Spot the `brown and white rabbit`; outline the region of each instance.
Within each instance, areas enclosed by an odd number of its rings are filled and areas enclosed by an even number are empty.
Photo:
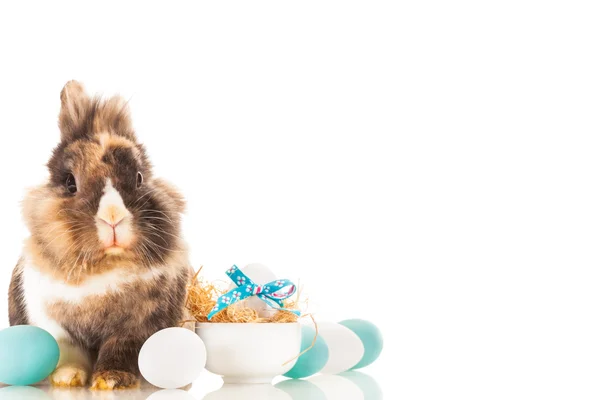
[[[190,274],[186,246],[180,238],[180,214],[185,206],[182,196],[163,180],[154,177],[144,147],[138,142],[131,124],[127,103],[118,96],[105,100],[89,97],[80,83],[71,80],[62,90],[59,120],[61,140],[48,163],[50,181],[28,192],[23,204],[23,214],[31,234],[25,244],[22,256],[13,273],[9,291],[9,319],[11,325],[31,324],[49,331],[58,342],[61,354],[58,366],[49,379],[54,386],[81,386],[91,384],[92,389],[111,389],[135,387],[139,384],[138,355],[141,346],[149,336],[161,329],[178,325],[183,318],[186,287]]]

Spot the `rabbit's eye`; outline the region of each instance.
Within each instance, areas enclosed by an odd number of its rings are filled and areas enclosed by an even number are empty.
[[[77,191],[76,181],[74,175],[70,173],[67,175],[66,186],[67,190],[72,194],[75,194]]]
[[[142,186],[143,182],[143,176],[141,172],[138,172],[137,175],[137,180],[136,185],[137,183],[137,188],[140,188]]]

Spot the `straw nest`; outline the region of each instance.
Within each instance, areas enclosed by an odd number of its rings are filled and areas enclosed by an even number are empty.
[[[290,312],[279,310],[274,313],[272,317],[266,318],[261,318],[255,310],[246,306],[244,302],[226,308],[218,313],[209,321],[207,317],[216,303],[218,297],[226,293],[227,289],[222,287],[216,283],[210,282],[199,276],[202,269],[201,267],[193,278],[187,289],[186,307],[192,317],[194,322],[229,323],[296,323],[299,317]],[[306,301],[300,301],[300,290],[295,297],[284,301],[285,308],[293,310],[300,310],[300,308]]]

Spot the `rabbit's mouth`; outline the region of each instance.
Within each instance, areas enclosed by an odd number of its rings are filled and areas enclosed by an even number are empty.
[[[126,249],[118,245],[114,244],[112,246],[106,247],[104,251],[106,255],[121,255],[125,253]]]

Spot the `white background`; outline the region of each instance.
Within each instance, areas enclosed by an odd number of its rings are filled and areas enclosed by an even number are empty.
[[[318,317],[329,321],[361,316],[380,325],[387,341],[383,356],[367,373],[378,380],[388,398],[598,398],[600,368],[599,281],[600,191],[598,186],[600,109],[599,11],[591,1],[343,1],[278,1],[144,4],[43,2],[37,5],[0,6],[0,170],[2,174],[0,287],[4,290],[27,233],[18,214],[24,188],[41,182],[46,175],[44,165],[59,137],[56,124],[61,86],[70,79],[82,80],[90,92],[119,93],[130,99],[138,136],[147,145],[158,174],[176,183],[189,201],[185,230],[195,268],[203,265],[208,279],[220,279],[229,265],[263,262],[280,276],[300,280]],[[0,326],[7,325],[6,306],[0,307]]]

